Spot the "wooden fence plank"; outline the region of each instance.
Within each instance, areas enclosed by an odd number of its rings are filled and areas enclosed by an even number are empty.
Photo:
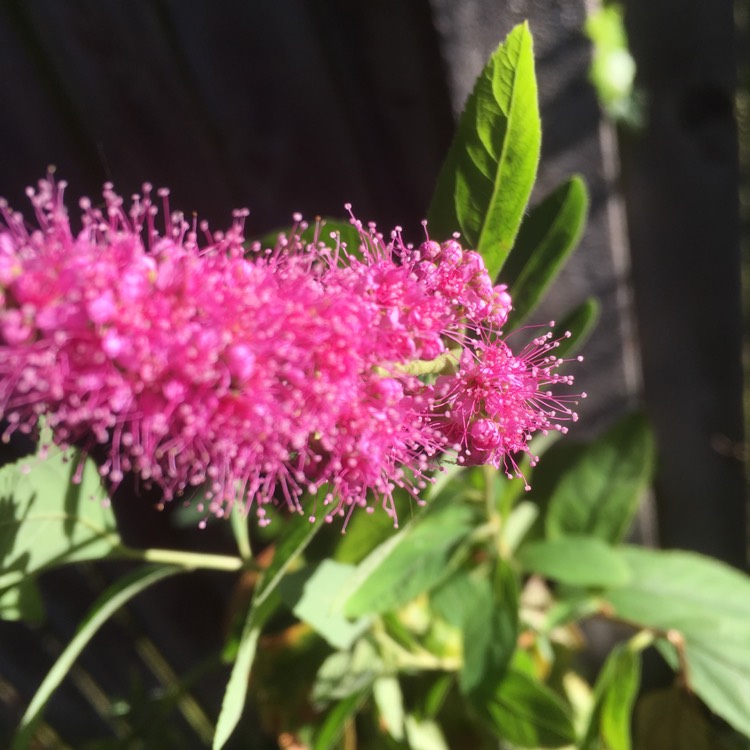
[[[742,390],[737,131],[733,111],[735,72],[733,8],[729,0],[706,3],[685,3],[666,0],[627,0],[626,9],[631,46],[638,68],[638,82],[648,97],[648,122],[643,132],[623,135],[623,162],[647,405],[656,429],[661,452],[657,484],[658,510],[663,544],[702,551],[744,568],[747,563],[747,517],[743,469],[733,450],[742,443]]]

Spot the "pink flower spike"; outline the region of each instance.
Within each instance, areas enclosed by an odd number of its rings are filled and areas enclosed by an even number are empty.
[[[28,229],[20,216],[0,201],[0,417],[8,422],[4,440],[15,431],[32,432],[43,414],[57,444],[104,451],[100,472],[115,488],[129,471],[162,488],[165,501],[204,486],[205,512],[226,518],[235,503],[254,508],[261,525],[269,522],[265,507],[272,502],[309,516],[348,519],[356,509],[381,505],[395,520],[395,492],[404,491],[417,500],[444,450],[455,444],[464,463],[485,462],[519,474],[513,455],[527,450],[534,431],[563,430],[576,415],[569,409],[570,397],[552,395],[546,387],[571,384],[571,377],[559,375],[554,340],[541,335],[517,356],[497,337],[512,305],[506,287],[493,285],[480,255],[461,247],[457,237],[441,244],[428,239],[417,248],[405,243],[400,227],[385,235],[351,217],[361,239],[357,254],[339,241],[328,248],[317,224],[312,243],[301,239],[307,224],[297,215],[291,233],[279,236],[273,248],[244,244],[245,210],[235,211],[227,231],[211,233],[205,223],[170,210],[168,190],[156,192],[164,216],[161,221],[148,183],[127,207],[109,183],[103,188],[104,208],[83,198],[80,230],[74,233],[63,203],[63,185],[49,178],[29,192],[39,229]],[[464,347],[457,373],[453,372],[456,346]]]

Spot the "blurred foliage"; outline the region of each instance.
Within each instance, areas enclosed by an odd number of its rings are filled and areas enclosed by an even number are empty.
[[[618,3],[610,3],[601,7],[588,17],[585,26],[585,31],[593,45],[593,57],[590,70],[590,79],[596,90],[602,108],[609,118],[630,127],[638,128],[644,125],[645,109],[642,95],[635,86],[636,64],[628,49],[628,42],[624,22],[624,10]]]

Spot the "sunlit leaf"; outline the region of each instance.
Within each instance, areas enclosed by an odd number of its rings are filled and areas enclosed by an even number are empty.
[[[420,719],[413,715],[407,715],[405,719],[405,727],[410,750],[449,750],[448,746],[440,727],[436,722],[428,719]]]
[[[443,240],[460,230],[466,244],[481,253],[492,278],[497,275],[512,247],[534,183],[540,153],[541,133],[531,35],[527,24],[516,26],[493,54],[477,81],[459,121],[455,138],[444,163],[428,213],[431,236]]]
[[[0,591],[19,583],[49,567],[78,561],[105,558],[120,551],[120,541],[113,513],[94,462],[88,458],[80,468],[81,457],[73,453],[69,458],[53,446],[47,458],[29,457],[0,469]],[[79,484],[71,480],[79,470],[81,475]]]

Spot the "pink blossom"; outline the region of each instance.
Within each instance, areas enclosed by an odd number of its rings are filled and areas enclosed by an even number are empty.
[[[567,433],[567,422],[577,421],[577,414],[571,408],[585,393],[577,395],[560,395],[546,389],[550,386],[573,384],[573,376],[560,374],[556,370],[566,361],[552,354],[559,344],[549,332],[533,339],[518,355],[514,355],[505,340],[479,341],[474,349],[465,348],[461,356],[459,370],[454,376],[443,376],[437,380],[442,396],[439,409],[444,409],[437,418],[444,432],[459,453],[459,462],[469,465],[487,464],[503,469],[507,475],[523,478],[517,463],[518,454],[529,454],[532,467],[539,459],[530,452],[529,442],[536,432],[545,434],[551,430]]]
[[[315,495],[304,512],[332,517],[380,503],[393,514],[393,492],[400,486],[416,497],[446,448],[455,443],[463,462],[515,466],[513,454],[528,451],[528,439],[535,430],[564,429],[562,423],[575,415],[544,387],[571,382],[554,372],[561,362],[549,354],[555,344],[542,337],[516,357],[498,335],[511,307],[505,286],[493,286],[481,257],[454,241],[405,245],[398,227],[387,241],[373,226],[353,221],[360,232],[360,248],[301,241],[301,225],[270,248],[244,245],[245,211],[235,212],[233,224],[221,234],[169,210],[167,191],[159,191],[166,224],[160,233],[149,184],[128,208],[107,183],[102,210],[83,199],[80,232],[73,232],[63,202],[64,183],[46,179],[30,194],[39,227],[31,230],[3,201],[0,208],[6,227],[0,227],[0,415],[7,421],[6,440],[15,429],[31,433],[43,414],[60,446],[105,447],[106,459],[99,470],[115,487],[129,471],[161,487],[167,500],[204,484],[210,511],[222,516],[237,502],[254,507],[263,522],[266,503],[277,502],[302,512],[304,494]],[[457,374],[418,377],[414,366],[444,355],[455,345],[465,346]]]

